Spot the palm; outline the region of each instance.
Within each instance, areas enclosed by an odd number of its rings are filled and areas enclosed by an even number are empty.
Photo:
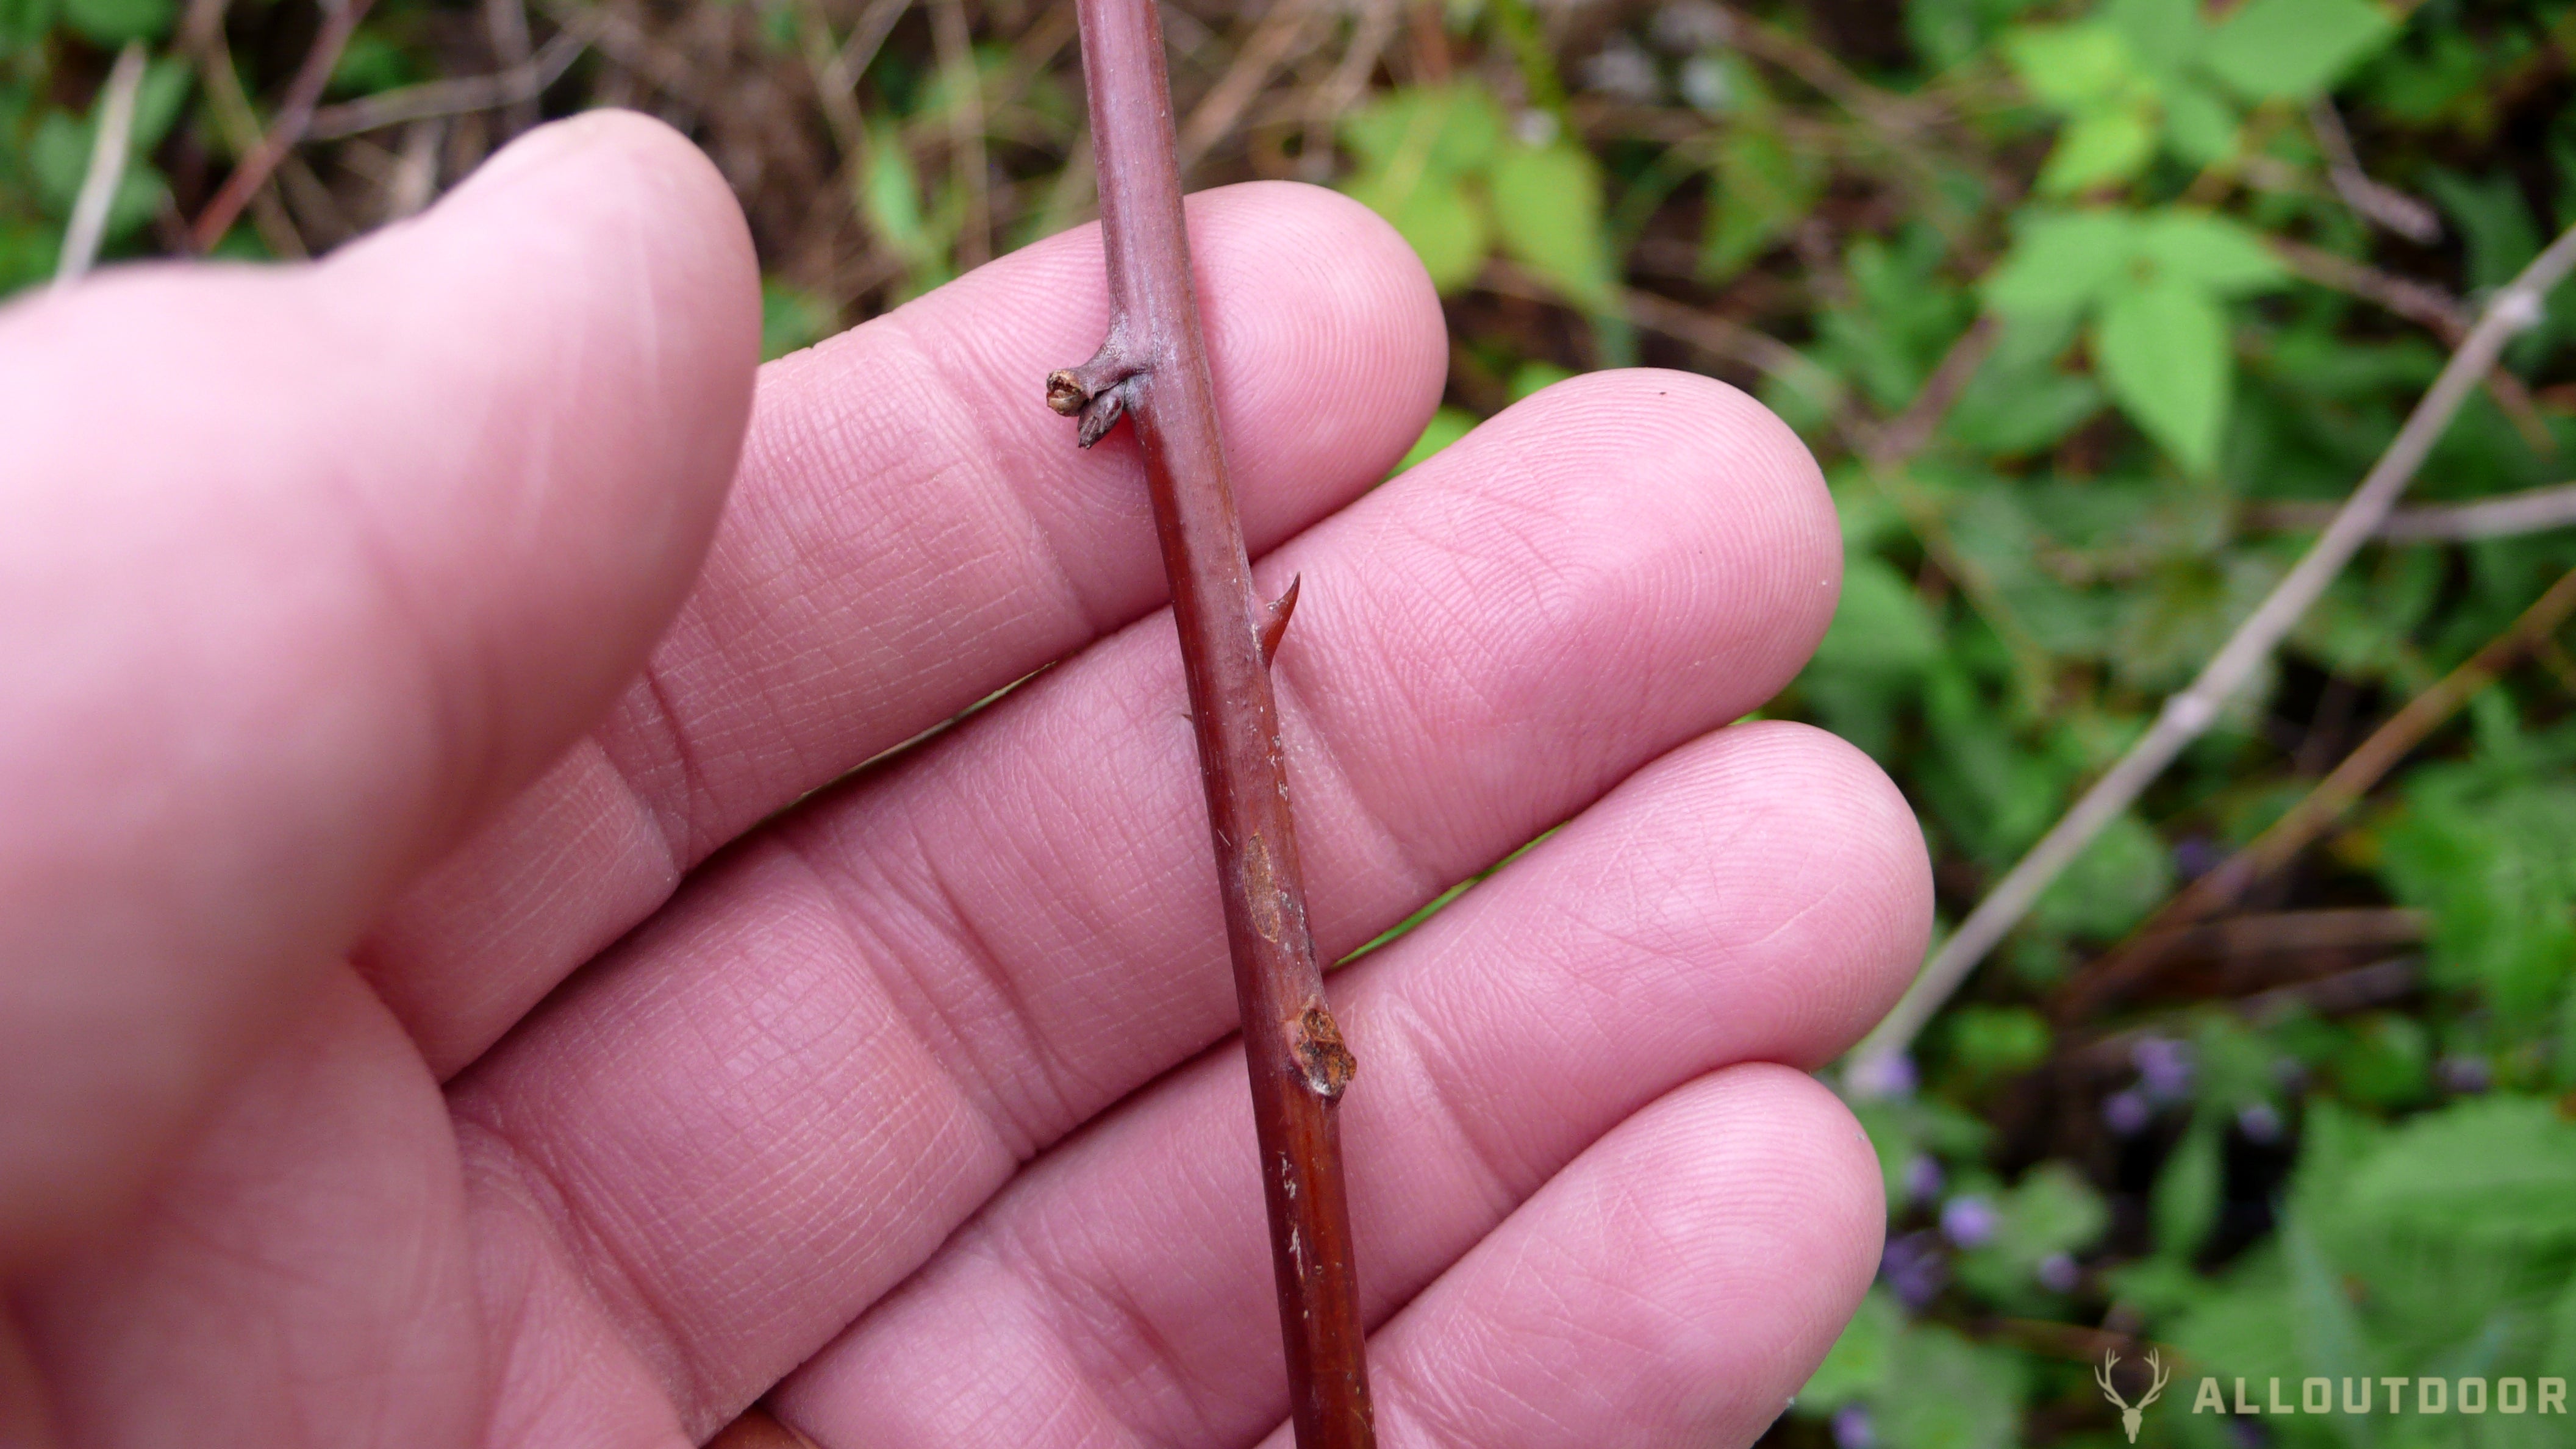
[[[703,573],[605,720],[391,900],[354,954],[305,978],[140,1215],[28,1278],[14,1301],[57,1426],[72,1444],[668,1444],[701,1441],[762,1394],[822,1445],[1224,1443],[1284,1440],[1276,1324],[1204,817],[1144,501],[1124,437],[1079,456],[1034,381],[1097,339],[1090,233],[1041,245],[763,376],[744,462]],[[1423,419],[1443,375],[1438,310],[1399,242],[1341,201],[1290,188],[1211,196],[1192,216],[1239,493],[1265,581],[1306,580],[1279,677],[1320,946],[1344,954],[1552,823],[1566,827],[1433,922],[1333,977],[1362,1071],[1344,1113],[1383,1431],[1390,1444],[1567,1445],[1748,1440],[1794,1391],[1875,1264],[1876,1172],[1850,1121],[1802,1075],[1865,1027],[1920,943],[1927,890],[1911,817],[1864,760],[1793,726],[1722,729],[1787,679],[1832,609],[1833,515],[1795,442],[1736,394],[1681,374],[1608,375],[1552,391],[1382,491],[1366,490]],[[740,316],[704,302],[660,317],[642,397],[592,397],[568,411],[613,455],[617,428],[726,428],[682,361]],[[488,719],[420,749],[467,796],[552,718],[516,696],[566,684],[476,656]],[[942,738],[836,785],[836,778],[1016,679],[1063,661]],[[527,609],[498,608],[481,649],[521,648]],[[478,407],[511,408],[505,366]],[[592,313],[631,301],[612,276]]]

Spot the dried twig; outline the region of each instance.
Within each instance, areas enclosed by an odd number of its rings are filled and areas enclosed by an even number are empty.
[[[1336,1107],[1356,1067],[1328,1007],[1308,922],[1269,666],[1297,597],[1295,581],[1275,603],[1257,599],[1224,460],[1187,247],[1159,12],[1152,0],[1079,0],[1080,33],[1099,181],[1112,317],[1107,338],[1092,360],[1048,377],[1049,406],[1081,417],[1080,442],[1094,444],[1124,415],[1133,417],[1168,575],[1211,824],[1255,1111],[1296,1439],[1302,1449],[1361,1449],[1374,1443]]]
[[[2576,483],[2564,483],[2455,504],[2423,505],[2392,510],[2372,536],[2389,542],[2458,541],[2514,536],[2576,525]],[[2331,504],[2265,503],[2248,507],[2245,520],[2254,527],[2281,530],[2319,529],[2330,523],[2337,509]]]
[[[290,84],[276,119],[249,153],[241,157],[222,187],[201,212],[191,229],[191,242],[200,253],[212,248],[228,231],[250,199],[303,136],[320,97],[352,33],[369,8],[371,0],[332,0],[324,6],[324,22]]]
[[[486,31],[500,69],[508,74],[529,68],[535,53],[524,0],[484,0],[483,11]],[[533,92],[525,95],[513,95],[502,103],[502,134],[514,135],[537,124],[538,113]]]
[[[113,203],[128,166],[137,100],[147,61],[142,43],[133,41],[122,49],[102,89],[96,109],[96,128],[84,178],[69,219],[52,285],[58,290],[72,285],[92,267],[103,239]]]
[[[2309,108],[2310,127],[2327,161],[2329,181],[2353,213],[2418,245],[2430,246],[2440,239],[2442,230],[2438,217],[2427,203],[2374,180],[2362,169],[2340,116],[2330,99],[2321,96]]]
[[[1395,32],[1400,18],[1398,0],[1355,0],[1359,18],[1352,37],[1334,71],[1307,96],[1304,140],[1300,155],[1309,180],[1320,181],[1329,176],[1332,164],[1332,127],[1348,111],[1362,93]]]
[[[2170,900],[2126,941],[2068,984],[2059,997],[2058,1013],[2071,1018],[2130,991],[2187,947],[2195,923],[2228,908],[2254,883],[2279,869],[2345,816],[2378,781],[2516,661],[2552,635],[2576,608],[2576,570],[2562,577],[2507,628],[2433,686],[2408,701],[2287,812],[2251,842]]]
[[[420,120],[452,116],[532,102],[559,79],[589,45],[585,36],[566,30],[551,38],[522,64],[494,74],[432,81],[381,92],[348,103],[316,109],[303,136],[308,141],[334,140]]]
[[[2437,287],[2393,275],[2372,266],[2293,239],[2268,238],[2269,249],[2296,275],[2309,282],[2370,302],[2432,331],[2446,346],[2457,348],[2476,319],[2467,305]],[[2497,403],[2536,452],[2549,453],[2557,446],[2523,380],[2500,364],[2490,368],[2485,383]]]
[[[1845,1079],[1860,1094],[1884,1090],[1901,1079],[1897,1059],[1978,962],[2021,919],[2040,894],[2107,824],[2120,815],[2188,743],[2204,732],[2382,521],[2461,405],[2512,337],[2540,320],[2543,296],[2576,264],[2576,228],[2563,233],[2494,299],[2332,524],[2184,691],[2170,698],[2151,727],[1990,892],[1937,952],[1893,1011],[1852,1054]]]
[[[1320,13],[1312,0],[1276,0],[1238,51],[1226,73],[1198,104],[1178,132],[1178,157],[1185,174],[1239,121],[1247,107],[1281,65],[1312,43]]]

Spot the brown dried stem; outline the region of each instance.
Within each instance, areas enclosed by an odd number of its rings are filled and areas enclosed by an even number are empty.
[[[2364,795],[2428,737],[2521,658],[2539,648],[2576,610],[2576,570],[2564,575],[2507,628],[2433,686],[2408,701],[2286,813],[2251,842],[2165,904],[2125,942],[2069,983],[2054,1006],[2063,1019],[2073,1019],[2136,989],[2187,946],[2194,925],[2232,906],[2253,884],[2280,869],[2349,813]]]
[[[1171,591],[1209,813],[1255,1112],[1296,1440],[1301,1449],[1363,1449],[1374,1444],[1336,1106],[1356,1067],[1328,1008],[1307,917],[1269,664],[1296,598],[1295,582],[1276,603],[1258,600],[1223,455],[1202,331],[1192,284],[1159,15],[1152,0],[1077,0],[1113,317],[1097,356],[1047,378],[1049,406],[1081,418],[1080,443],[1094,444],[1124,415],[1134,421]]]
[[[241,156],[230,176],[191,226],[190,241],[201,254],[220,242],[252,197],[302,139],[332,73],[371,0],[334,0],[324,5],[322,25],[290,85],[284,103],[270,128],[247,154]]]

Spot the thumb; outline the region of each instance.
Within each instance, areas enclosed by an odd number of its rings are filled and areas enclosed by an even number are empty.
[[[395,888],[559,753],[633,675],[697,570],[746,426],[758,345],[757,273],[741,214],[711,164],[673,131],[635,115],[598,113],[531,132],[428,214],[306,268],[139,267],[0,313],[0,422],[16,463],[0,487],[0,866],[0,1266],[24,1257],[137,1186],[317,964],[346,949]]]

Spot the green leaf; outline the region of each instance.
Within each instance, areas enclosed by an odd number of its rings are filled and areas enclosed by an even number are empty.
[[[1939,630],[1911,582],[1889,564],[1874,556],[1864,555],[1847,561],[1838,609],[1813,658],[1816,667],[1886,676],[1909,677],[1927,667],[1940,652]]]
[[[2018,1360],[2006,1351],[1979,1346],[1944,1326],[1918,1323],[1898,1338],[1887,1374],[1887,1387],[1871,1400],[1878,1444],[1884,1449],[2009,1449],[2018,1439],[2023,1374]]]
[[[833,333],[838,320],[829,301],[779,281],[764,278],[762,285],[762,357],[765,362],[808,347]]]
[[[1453,291],[1475,278],[1491,248],[1491,228],[1482,207],[1455,178],[1416,170],[1409,184],[1401,175],[1370,170],[1347,182],[1347,192],[1386,218],[1413,248],[1441,292]]]
[[[1777,242],[1812,209],[1821,192],[1824,171],[1809,152],[1792,148],[1769,127],[1735,126],[1719,141],[1699,269],[1711,281],[1725,280]]]
[[[2222,1181],[2221,1135],[2217,1121],[2207,1113],[2200,1114],[2169,1153],[2153,1184],[2150,1206],[2157,1253],[2177,1263],[2187,1263],[2196,1256],[2216,1222],[2221,1201]]]
[[[2020,1262],[2033,1270],[2047,1257],[2087,1249],[2109,1227],[2110,1213],[2100,1194],[2068,1163],[2050,1161],[2032,1170],[2000,1202],[1997,1242],[2008,1245]]]
[[[1562,144],[1547,147],[1507,146],[1498,154],[1488,179],[1494,219],[1505,250],[1558,288],[1571,301],[1597,311],[1610,309],[1616,287],[1616,274],[1602,220],[1602,182],[1597,163],[1578,145]]]
[[[2100,10],[2101,19],[2121,34],[2140,69],[2164,78],[2179,70],[2199,47],[2204,34],[2200,21],[2198,0],[2107,0]]]
[[[1445,406],[1437,409],[1421,434],[1390,474],[1403,472],[1464,437],[1477,426],[1478,420],[1474,415],[1457,408]]]
[[[2224,313],[2216,297],[2200,284],[2173,277],[2159,277],[2120,288],[2107,301],[2091,336],[2097,371],[2116,402],[2191,473],[2205,475],[2214,469],[2232,376],[2232,356]]]
[[[2078,333],[2072,311],[2031,317],[2025,314],[2004,322],[2000,338],[1943,421],[1943,433],[1967,447],[1995,458],[2014,458],[2055,446],[2105,406],[2108,398],[2091,376],[2065,370],[2059,364]]]
[[[2308,100],[2324,93],[2349,70],[2393,38],[2399,22],[2388,9],[2369,0],[2250,0],[2230,15],[2210,37],[2200,61],[2210,73],[2248,100]]]
[[[2159,275],[2199,285],[2224,297],[2283,286],[2290,275],[2257,232],[2224,216],[2175,206],[2150,214],[2137,235],[2138,256]]]
[[[150,63],[138,88],[130,143],[135,155],[147,154],[157,148],[175,122],[193,86],[195,68],[182,58],[171,57]]]
[[[2077,211],[2029,210],[2015,216],[2015,243],[2005,259],[1982,280],[1981,291],[1989,308],[2008,317],[2043,321],[2087,309],[2101,299],[2127,271],[2137,244],[2138,223],[2129,212],[2111,209],[2090,209]]]
[[[38,195],[47,213],[58,219],[69,217],[85,178],[96,130],[94,120],[75,120],[65,112],[49,111],[38,125],[27,151],[28,165],[35,175]],[[158,209],[166,186],[157,168],[130,160],[110,204],[104,240],[112,244],[144,225]]]
[[[1885,1386],[1898,1339],[1906,1331],[1903,1312],[1884,1288],[1873,1288],[1863,1299],[1856,1313],[1795,1399],[1796,1410],[1803,1417],[1819,1417]]]
[[[2415,1233],[2508,1241],[2576,1243],[2576,1126],[2560,1116],[2550,1100],[2494,1097],[2419,1115],[2389,1135],[2380,1150],[2354,1170],[2345,1192],[2350,1209]]]
[[[2208,166],[2232,157],[2239,146],[2240,122],[2236,112],[2208,88],[2186,82],[2178,82],[2165,88],[2162,104],[2165,142],[2174,153],[2195,166]]]
[[[2425,184],[2441,207],[2458,226],[2468,252],[2468,280],[2474,287],[2487,288],[2505,284],[2540,251],[2542,236],[2513,173],[2502,170],[2474,179],[2438,166],[2426,173]]]
[[[2116,27],[2098,22],[2021,28],[2008,35],[2003,44],[2004,57],[2025,89],[2042,102],[2069,112],[2095,109],[2107,99],[2128,90],[2138,77],[2136,59],[2124,34]]]
[[[168,34],[177,16],[177,0],[61,0],[63,21],[84,38],[104,48],[116,48],[133,41],[155,41]]]
[[[1576,375],[1573,371],[1548,361],[1534,359],[1524,362],[1514,369],[1508,380],[1507,391],[1512,401],[1517,402]]]
[[[2046,1060],[2052,1038],[2045,1020],[2027,1007],[1956,1006],[1947,1015],[1947,1043],[1951,1062],[1975,1080],[1989,1080],[2026,1072]]]
[[[2524,772],[2469,765],[2426,769],[2410,783],[2402,809],[2381,834],[2380,873],[2400,902],[2431,913],[2432,964],[2436,979],[2456,988],[2478,986],[2509,1022],[2534,1022],[2560,994],[2576,961],[2576,785],[2562,779],[2532,779]]]
[[[58,0],[0,0],[0,55],[6,55],[21,47],[40,44],[53,24]]]
[[[861,191],[862,208],[868,221],[895,254],[917,268],[929,262],[939,249],[926,230],[920,202],[918,176],[894,126],[884,126],[872,136]]]
[[[2103,941],[2123,934],[2162,901],[2172,886],[2170,856],[2155,833],[2132,814],[2117,816],[2031,907],[2032,920],[2044,929]]]
[[[1396,172],[1400,181],[1409,179],[1405,173],[1425,173],[1444,178],[1467,176],[1485,166],[1504,137],[1503,113],[1483,87],[1469,82],[1448,86],[1399,88],[1343,118],[1339,128],[1342,139],[1372,167]]]
[[[2131,179],[2153,158],[2158,131],[2151,111],[2141,104],[2081,113],[2063,130],[2034,185],[2041,195],[2068,196]]]

